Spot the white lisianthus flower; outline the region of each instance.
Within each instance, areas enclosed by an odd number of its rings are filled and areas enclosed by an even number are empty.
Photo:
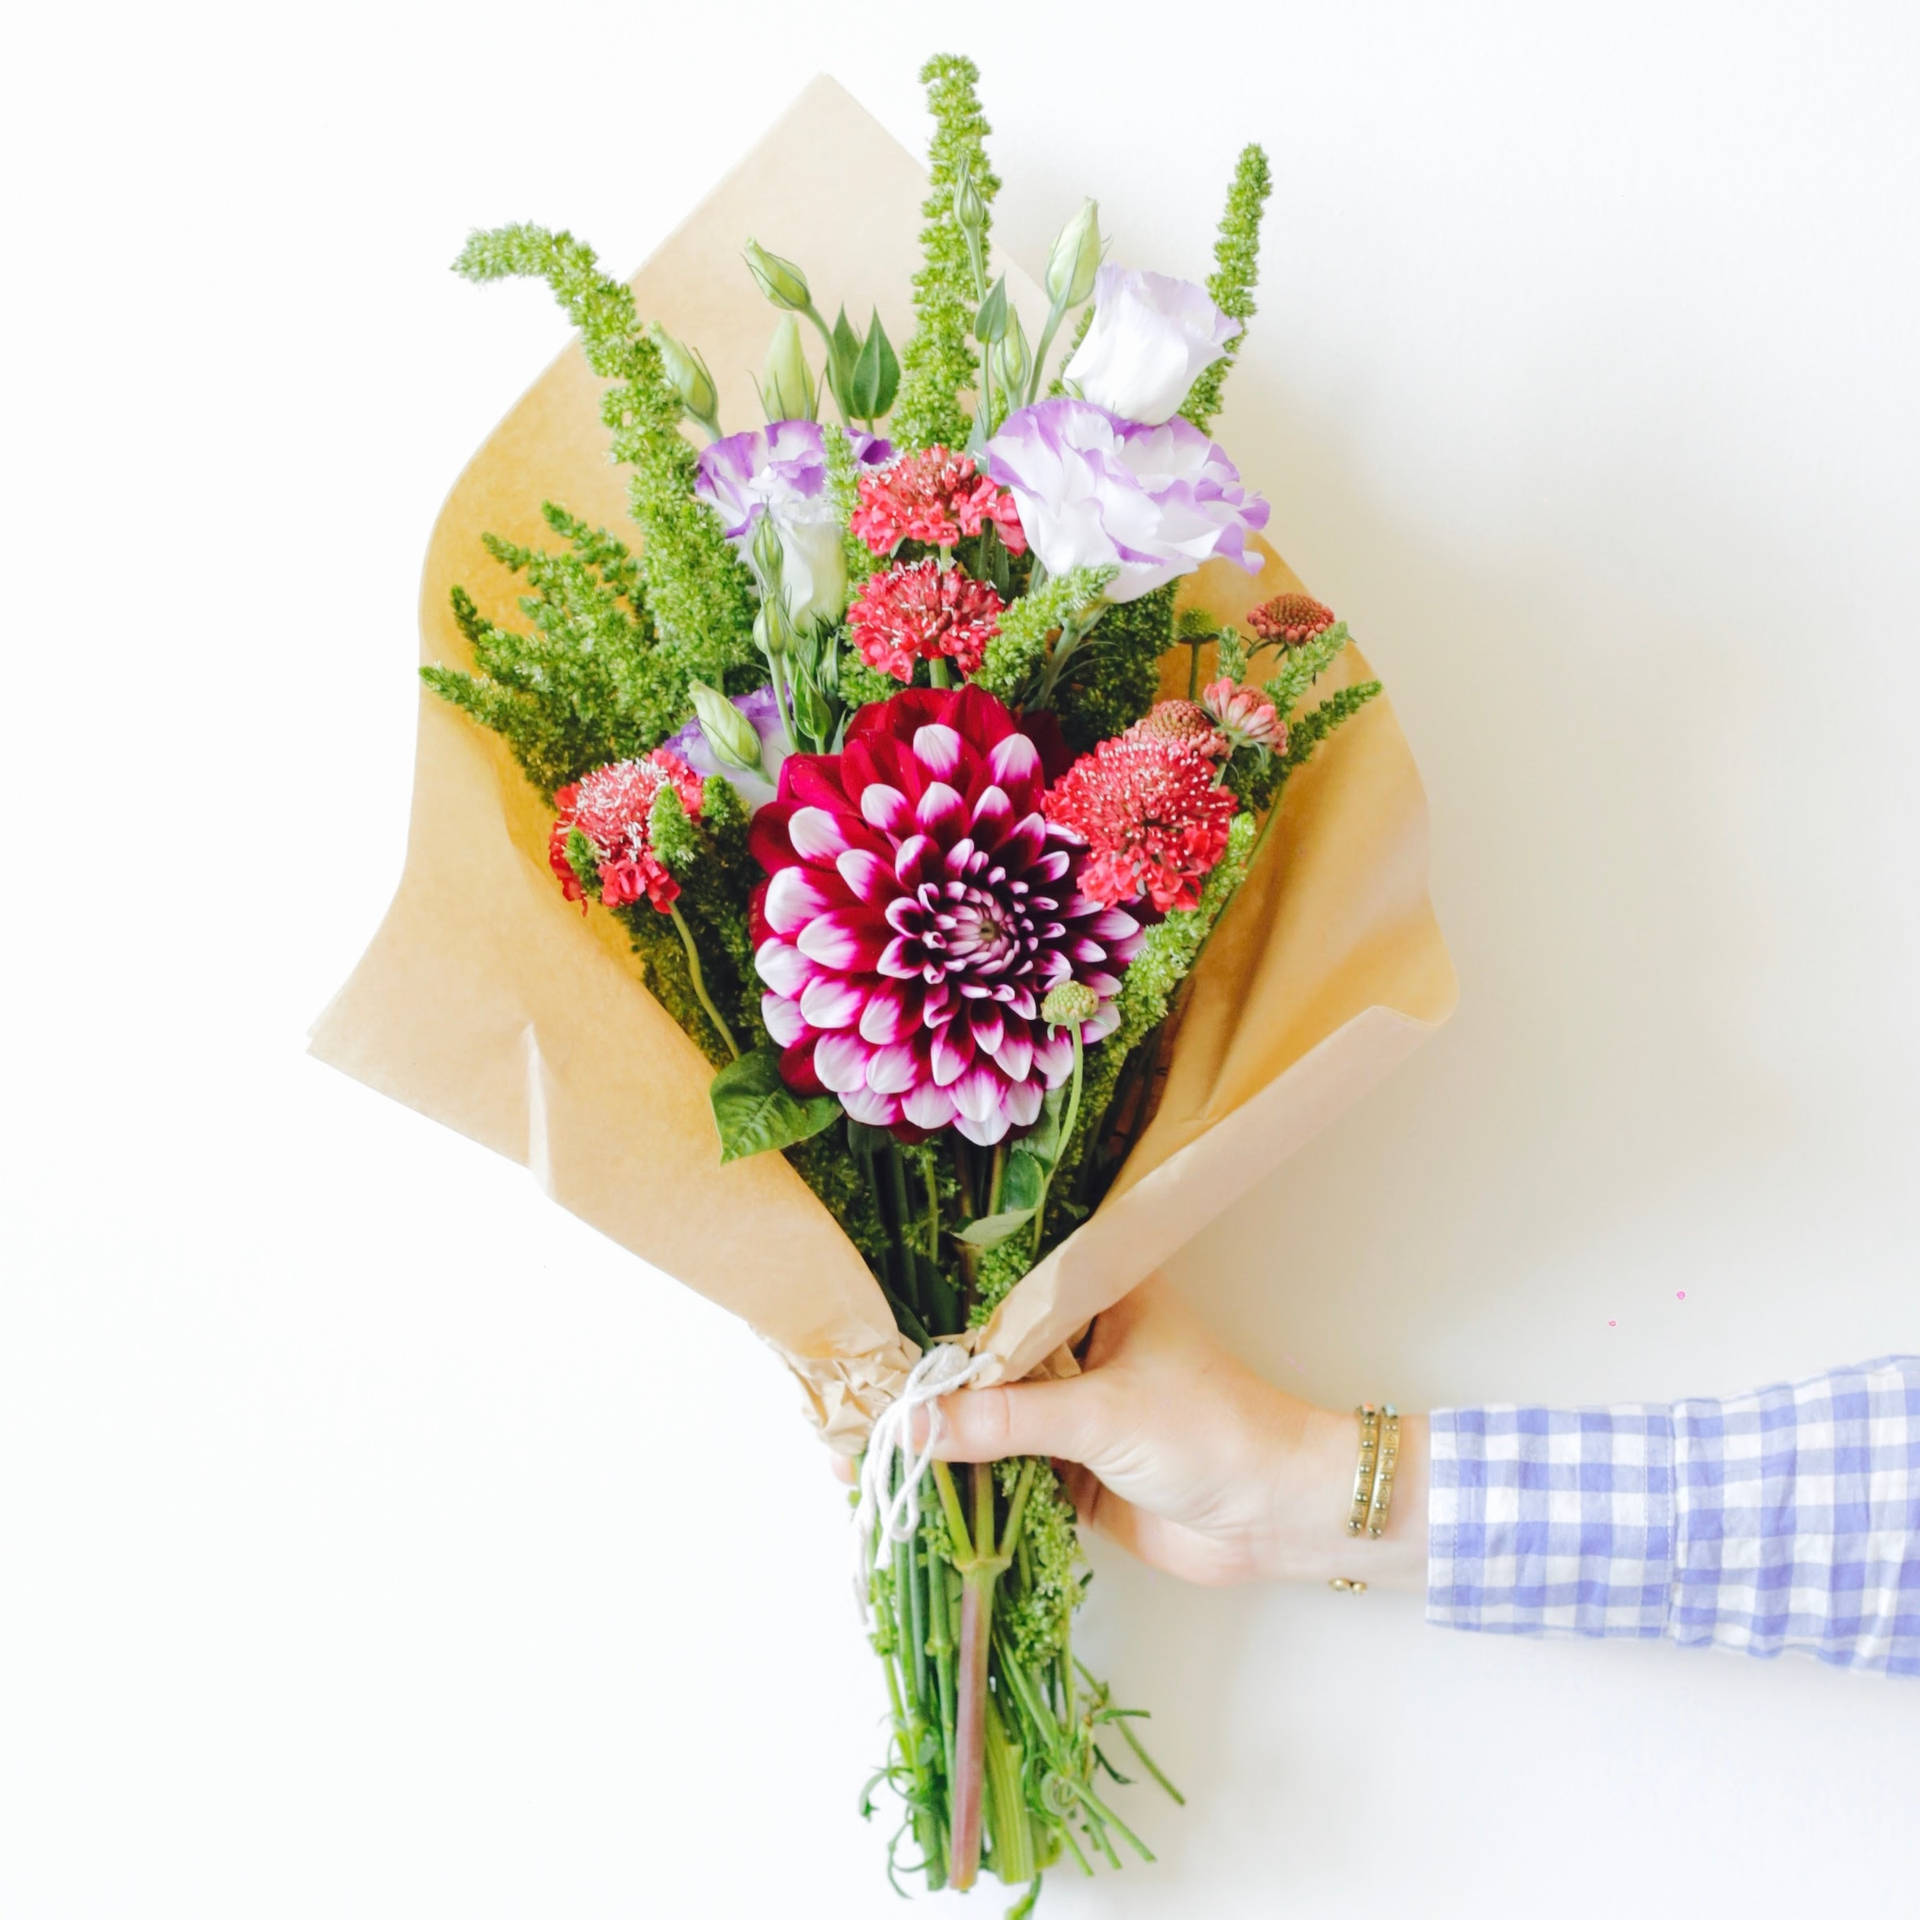
[[[990,477],[1013,493],[1026,539],[1052,576],[1080,567],[1115,567],[1118,575],[1104,592],[1109,602],[1127,603],[1219,556],[1257,573],[1264,558],[1246,542],[1269,521],[1268,503],[1248,489],[1226,453],[1184,417],[1153,426],[1121,419],[1086,401],[1058,397],[1011,414],[986,449]]]
[[[728,539],[738,548],[748,548],[761,515],[769,516],[780,539],[781,592],[791,618],[837,620],[845,609],[847,588],[842,522],[829,490],[824,431],[816,421],[792,418],[737,434],[707,446],[699,455],[694,494],[720,516]],[[857,463],[882,464],[892,453],[888,442],[857,433],[852,435]]]
[[[1087,400],[1124,419],[1159,426],[1176,414],[1198,375],[1221,358],[1243,325],[1224,313],[1198,284],[1152,273],[1105,264],[1095,276],[1093,321],[1063,375]]]

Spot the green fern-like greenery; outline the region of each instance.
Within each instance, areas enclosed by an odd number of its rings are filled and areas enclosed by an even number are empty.
[[[1021,705],[1045,665],[1050,636],[1092,605],[1118,569],[1110,568],[1079,568],[1049,580],[1014,601],[1000,616],[998,634],[987,644],[981,666],[973,676],[974,683],[1012,707]]]
[[[677,726],[686,711],[685,674],[674,655],[660,647],[633,556],[621,542],[550,504],[543,511],[570,551],[522,548],[491,537],[485,543],[496,561],[524,576],[531,591],[519,602],[532,627],[527,633],[486,620],[462,587],[452,589],[454,617],[473,654],[474,672],[428,665],[421,676],[436,692],[503,737],[529,780],[544,798],[593,767],[646,751]]]
[[[727,542],[717,518],[693,493],[696,452],[680,430],[682,403],[666,376],[658,347],[640,325],[630,287],[600,272],[593,250],[571,236],[526,223],[472,235],[455,269],[478,283],[518,275],[544,279],[581,333],[584,352],[593,371],[611,382],[601,404],[615,457],[631,466],[631,511],[643,537],[639,571],[662,651],[672,660],[682,680],[694,675],[718,686],[750,653],[752,609],[750,576]]]
[[[1209,431],[1220,404],[1223,385],[1245,337],[1245,325],[1256,312],[1253,294],[1257,280],[1260,229],[1264,205],[1272,186],[1268,160],[1261,146],[1249,145],[1239,154],[1215,249],[1216,268],[1207,281],[1208,293],[1223,312],[1243,322],[1241,331],[1224,355],[1196,379],[1181,412],[1203,431]]]
[[[1174,642],[1174,586],[1170,584],[1107,610],[1067,673],[1058,701],[1063,730],[1075,751],[1087,751],[1100,740],[1118,734],[1144,714],[1156,699],[1159,681],[1159,657]]]
[[[917,326],[900,354],[902,375],[890,427],[895,444],[913,451],[937,444],[963,447],[972,426],[957,396],[974,385],[978,363],[969,338],[978,298],[967,241],[954,213],[953,194],[963,164],[988,211],[1000,184],[988,166],[984,142],[990,129],[977,100],[978,68],[961,56],[941,55],[930,59],[920,71],[936,126],[929,153],[930,187],[923,205],[923,265],[913,282]]]

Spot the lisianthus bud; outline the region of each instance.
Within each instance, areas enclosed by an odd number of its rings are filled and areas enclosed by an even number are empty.
[[[812,305],[809,283],[797,265],[760,247],[756,241],[748,240],[744,252],[746,263],[766,298],[777,307],[792,311],[807,311]]]
[[[986,222],[986,210],[984,201],[973,180],[970,161],[963,156],[955,186],[953,204],[956,223],[966,234],[977,235],[984,229]]]
[[[1069,979],[1059,983],[1045,996],[1041,1008],[1042,1019],[1052,1027],[1066,1027],[1080,1025],[1093,1018],[1099,1009],[1099,999],[1092,989],[1076,980]]]
[[[754,643],[763,654],[772,659],[786,652],[791,639],[791,623],[783,599],[776,597],[763,602],[756,613],[753,626]]]
[[[701,356],[656,324],[649,328],[649,334],[659,352],[667,379],[689,416],[717,431],[717,392],[709,369]]]
[[[1045,288],[1053,307],[1063,310],[1080,303],[1091,293],[1101,256],[1102,245],[1097,216],[1097,202],[1090,198],[1060,232],[1052,249],[1045,276]]]
[[[1032,353],[1017,310],[1009,306],[1007,330],[992,351],[992,368],[996,385],[1003,394],[1018,396],[1023,393],[1032,370]]]
[[[797,319],[788,311],[777,324],[763,365],[761,395],[769,423],[785,420],[811,420],[816,416],[817,390],[803,350]]]
[[[744,771],[759,770],[762,760],[760,736],[751,720],[723,693],[695,679],[687,686],[701,733],[720,763]]]
[[[750,549],[750,561],[763,589],[769,592],[779,584],[784,558],[778,527],[772,514],[763,512],[755,518]]]

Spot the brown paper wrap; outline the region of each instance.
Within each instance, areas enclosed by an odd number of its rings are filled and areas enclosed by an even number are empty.
[[[711,1069],[639,982],[616,922],[566,905],[545,861],[548,817],[498,740],[423,690],[408,858],[396,898],[360,965],[313,1030],[318,1057],[527,1166],[552,1197],[638,1255],[743,1317],[788,1359],[829,1441],[851,1450],[914,1358],[863,1261],[824,1207],[778,1154],[722,1168],[705,1093]],[[1373,703],[1288,784],[1281,819],[1191,979],[1159,1106],[1100,1210],[1018,1285],[976,1339],[1007,1378],[1071,1364],[1061,1345],[1395,1065],[1453,1009],[1456,983],[1428,898],[1425,800],[1404,739],[1384,698]],[[632,279],[640,310],[707,354],[731,422],[757,418],[747,371],[760,363],[773,318],[739,260],[747,236],[803,263],[822,297],[858,316],[877,305],[895,339],[906,335],[925,174],[834,82],[821,79]],[[538,509],[548,499],[614,529],[625,524],[625,474],[610,463],[595,378],[569,346],[502,422],[456,482],[431,536],[421,591],[422,660],[469,664],[448,600],[456,581],[497,621],[516,619],[515,581],[481,551],[482,531],[537,545],[549,536]],[[1216,563],[1187,584],[1187,598],[1226,619],[1299,582],[1272,553],[1258,577]],[[1027,276],[999,261],[1029,317],[1045,304]],[[1351,647],[1328,683],[1366,675]]]

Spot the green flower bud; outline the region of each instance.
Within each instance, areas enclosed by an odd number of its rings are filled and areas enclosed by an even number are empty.
[[[1077,981],[1069,979],[1058,984],[1046,995],[1041,1008],[1042,1018],[1052,1027],[1078,1026],[1093,1018],[1099,1007],[1098,997],[1091,988]]]
[[[711,374],[703,358],[655,323],[649,329],[649,335],[659,352],[667,380],[690,417],[717,430],[717,391]]]
[[[689,680],[688,690],[702,734],[721,763],[745,771],[759,770],[761,763],[761,741],[755,726],[738,707],[721,692],[697,680]]]
[[[815,418],[818,391],[804,353],[797,318],[790,312],[784,313],[776,327],[762,370],[761,399],[769,421]]]
[[[771,660],[788,651],[792,636],[791,622],[783,599],[775,595],[762,603],[755,616],[753,627],[753,636],[756,647]]]
[[[984,231],[987,216],[985,203],[973,181],[970,156],[962,155],[954,190],[953,205],[956,223],[966,235],[977,235]]]
[[[1089,199],[1061,231],[1053,246],[1045,276],[1045,289],[1053,306],[1061,311],[1083,302],[1091,292],[1103,249],[1097,220],[1097,202]]]
[[[1009,306],[1006,331],[993,350],[992,365],[995,384],[1002,394],[1018,395],[1023,394],[1032,369],[1032,353],[1017,309]]]
[[[812,304],[809,284],[804,274],[797,265],[760,247],[756,241],[748,240],[744,256],[749,269],[766,298],[778,308],[802,312],[809,310]]]

